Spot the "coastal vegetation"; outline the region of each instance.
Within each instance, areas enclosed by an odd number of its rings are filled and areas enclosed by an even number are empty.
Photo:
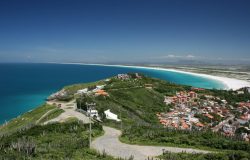
[[[22,159],[77,159],[94,160],[98,159],[103,160],[111,160],[115,159],[109,156],[105,153],[99,153],[89,148],[89,144],[88,137],[89,133],[87,124],[83,124],[78,121],[71,121],[71,122],[48,124],[49,125],[39,125],[31,127],[31,128],[16,132],[10,135],[0,137],[0,159],[20,159],[22,156]],[[92,127],[92,136],[95,137],[100,135],[103,133],[101,125],[95,123]]]
[[[51,112],[46,112],[49,114],[46,114],[37,121],[37,122],[42,124],[43,123],[47,121],[57,117],[62,113],[64,112],[64,110],[59,108],[55,108],[55,109],[49,111]]]
[[[187,153],[165,153],[159,158],[166,159],[187,159],[191,157],[195,160],[202,159],[234,159],[250,158],[250,144],[242,140],[241,134],[248,130],[244,128],[238,128],[233,136],[227,136],[218,132],[213,132],[210,127],[198,128],[193,127],[187,130],[176,128],[169,128],[159,123],[159,113],[164,113],[173,112],[175,107],[172,103],[164,103],[166,96],[174,96],[178,93],[184,91],[191,91],[192,87],[183,85],[179,85],[139,74],[129,74],[122,78],[112,77],[108,79],[96,82],[83,84],[77,84],[65,87],[55,96],[58,104],[71,100],[70,103],[76,103],[78,109],[87,113],[89,108],[89,104],[94,104],[94,109],[98,111],[100,119],[95,121],[92,135],[95,137],[99,136],[103,133],[101,125],[105,125],[117,128],[123,131],[120,140],[125,143],[145,145],[168,146],[203,149],[210,150],[215,152],[207,154],[192,154],[191,156]],[[40,125],[45,122],[58,116],[65,111],[58,106],[46,104],[15,119],[0,127],[1,139],[1,151],[6,159],[14,158],[18,156],[37,159],[59,159],[63,157],[70,159],[109,159],[114,159],[104,154],[98,153],[88,148],[88,136],[87,125],[80,122],[75,118],[72,117],[64,123],[59,123],[44,125]],[[213,127],[228,118],[232,117],[231,121],[242,114],[237,110],[238,102],[247,102],[249,99],[249,93],[238,94],[237,91],[211,90],[205,90],[201,89],[196,91],[200,95],[199,100],[195,97],[192,103],[199,103],[205,101],[212,96],[214,102],[220,105],[224,105],[225,110],[232,111],[233,115],[225,117],[220,116],[214,113],[210,113],[213,119],[210,118],[201,113],[194,114],[194,117],[199,119],[202,124],[209,124]],[[107,119],[104,112],[108,109],[117,116],[122,121],[116,121]],[[246,128],[248,123],[245,123]]]
[[[131,127],[124,129],[122,135],[121,140],[126,143],[138,144],[149,145],[163,145],[176,146],[183,147],[204,149],[213,150],[239,150],[247,152],[250,152],[250,144],[239,139],[234,138],[230,137],[226,137],[223,135],[207,130],[195,131],[197,130],[188,131],[190,130],[180,130],[165,128],[161,128],[153,126],[131,126]]]
[[[35,125],[36,125],[37,121],[46,113],[49,111],[53,110],[55,114],[59,110],[56,106],[52,105],[45,104],[41,106],[24,114],[19,116],[19,117],[13,119],[6,123],[1,126],[0,127],[0,135],[3,134],[9,134],[18,130],[26,129],[31,127]],[[47,119],[52,118],[57,115],[50,115]]]
[[[217,153],[210,153],[206,154],[194,153],[193,154],[189,153],[184,153],[186,152],[181,153],[177,153],[165,152],[160,156],[159,157],[160,160],[247,160],[250,158],[249,155],[243,152],[239,151],[235,152],[236,151],[229,151],[231,152]]]
[[[178,91],[191,90],[190,86],[177,85],[164,81],[152,78],[144,77],[140,79],[120,80],[115,78],[111,78],[104,88],[109,94],[109,96],[96,96],[78,97],[78,107],[86,110],[85,102],[94,102],[98,111],[103,119],[103,124],[122,129],[122,135],[119,139],[123,142],[132,144],[151,145],[176,146],[181,147],[194,148],[212,150],[227,152],[229,150],[237,152],[241,152],[248,156],[250,151],[250,144],[244,141],[237,135],[233,137],[228,137],[222,134],[213,132],[208,128],[204,128],[203,130],[185,130],[164,128],[159,122],[155,113],[168,112],[174,107],[171,104],[167,105],[163,102],[165,95],[172,96]],[[248,97],[245,95],[238,95],[236,91],[210,90],[201,90],[196,92],[205,95],[212,95],[221,99],[226,99],[229,105],[236,105],[237,102],[242,101],[247,101]],[[111,108],[111,111],[115,113],[122,119],[121,123],[108,120],[107,121],[103,115],[103,111]],[[202,115],[196,115],[201,118],[201,122],[208,123],[212,122],[216,124],[225,119],[216,114],[212,113],[210,114],[215,118],[212,120]],[[146,84],[150,84],[150,88],[145,87]],[[217,103],[221,103],[219,99]]]

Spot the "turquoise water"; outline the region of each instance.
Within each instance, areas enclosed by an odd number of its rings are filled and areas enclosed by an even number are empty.
[[[173,72],[167,71],[163,71],[140,68],[129,68],[109,66],[80,65],[55,64],[0,64],[0,76],[1,74],[0,83],[0,124],[4,122],[5,120],[9,120],[38,106],[42,104],[48,95],[60,89],[64,86],[76,83],[89,82],[95,81],[116,75],[119,73],[136,72],[143,73],[146,75],[158,78],[180,84],[192,85],[193,86],[205,88],[218,88],[216,89],[224,88],[224,85],[219,82],[212,80],[187,74]]]

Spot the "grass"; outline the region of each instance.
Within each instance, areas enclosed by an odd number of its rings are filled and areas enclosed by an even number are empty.
[[[91,97],[92,101],[96,103],[96,107],[101,116],[105,110],[109,109],[116,114],[122,119],[122,124],[123,134],[120,139],[126,143],[146,145],[157,145],[201,149],[215,151],[238,150],[249,151],[249,145],[241,141],[238,141],[221,136],[209,134],[199,134],[187,131],[185,132],[172,131],[162,132],[164,128],[159,123],[156,113],[161,112],[167,112],[173,106],[168,106],[163,103],[164,97],[166,95],[174,95],[178,91],[188,90],[192,88],[188,86],[179,85],[156,79],[146,77],[139,80],[127,80],[123,81],[115,79],[111,79],[111,82],[105,86],[105,90],[109,93],[109,97],[96,96],[98,97]],[[104,119],[102,124],[120,129],[121,127],[121,123]],[[143,87],[137,87],[142,86],[146,84],[152,84],[152,89],[147,89]],[[132,125],[133,129],[130,129]],[[149,127],[153,125],[153,128]]]
[[[55,109],[56,107],[56,106],[45,104],[37,108],[20,116],[11,120],[6,124],[2,125],[0,128],[0,134],[6,134],[14,132],[20,129],[21,129],[35,125],[37,120],[38,120],[46,113],[50,110]]]
[[[39,121],[39,123],[43,123],[49,120],[53,119],[57,117],[64,112],[64,110],[59,108],[56,108],[52,110],[51,111],[49,114]]]
[[[145,145],[168,146],[188,148],[202,149],[205,150],[218,151],[235,150],[248,152],[250,149],[249,143],[240,140],[232,139],[233,138],[223,136],[217,133],[212,133],[214,132],[203,130],[205,131],[193,131],[177,130],[173,130],[165,128],[159,128],[152,126],[138,126],[134,125],[129,128],[125,128],[121,137],[120,136],[120,140],[125,143]]]
[[[83,124],[78,121],[72,121],[65,123],[57,123],[40,126],[35,126],[28,129],[20,132],[16,132],[8,136],[0,137],[0,159],[73,159],[96,160],[96,159],[103,160],[114,160],[114,158],[108,156],[104,153],[99,153],[89,148],[89,143],[88,138],[89,134],[88,129],[88,124]],[[103,134],[102,127],[98,124],[93,124],[92,129],[92,133],[93,139]],[[16,144],[18,144],[18,149],[16,149]]]
[[[249,154],[238,151],[237,152],[233,151],[227,151],[229,152],[219,153],[214,153],[202,154],[194,153],[196,154],[190,153],[184,153],[186,152],[180,153],[176,153],[164,152],[161,156],[157,156],[161,159],[160,160],[195,160],[248,160],[250,157],[250,155]]]
[[[163,101],[165,95],[174,95],[177,91],[190,90],[189,86],[178,85],[164,81],[145,77],[139,80],[131,80],[123,81],[113,78],[108,82],[101,81],[90,83],[67,86],[64,89],[73,96],[77,90],[96,85],[106,84],[105,89],[110,95],[106,97],[100,96],[91,96],[87,98],[96,103],[96,107],[101,117],[105,117],[103,114],[105,110],[110,109],[114,113],[118,115],[118,118],[122,119],[123,135],[119,138],[126,143],[148,145],[158,145],[179,147],[204,149],[214,151],[221,151],[225,152],[231,149],[246,154],[249,149],[249,145],[222,137],[216,137],[216,135],[208,136],[195,133],[173,131],[161,132],[163,128],[159,123],[156,113],[161,112],[167,112],[172,106],[164,104]],[[58,149],[49,151],[44,148],[41,149],[41,153],[45,153],[45,157],[39,157],[46,159],[57,159],[60,157],[69,157],[72,159],[79,159],[79,157],[83,157],[86,159],[94,159],[94,157],[98,155],[95,151],[85,148],[81,150],[78,145],[82,141],[78,141],[79,135],[84,141],[87,137],[87,131],[82,130],[80,135],[71,127],[65,135],[60,135],[63,133],[57,133],[63,128],[77,121],[75,118],[69,118],[65,123],[61,124],[59,128],[57,126],[54,127],[42,128],[50,133],[45,135],[53,137],[53,139],[40,139],[40,137],[33,137],[35,141],[37,138],[42,140],[40,145],[55,143],[66,148],[66,144],[69,143],[68,145],[70,152]],[[8,131],[20,129],[34,122],[48,111],[56,107],[46,105],[35,110],[9,122],[9,124],[1,128],[0,131]],[[103,119],[103,124],[120,129],[121,123],[111,120]],[[51,118],[58,116],[63,111],[57,110],[49,114],[47,118]],[[152,84],[152,89],[148,89],[143,86],[146,84]],[[67,142],[70,141],[70,137],[74,139],[75,143]],[[98,131],[98,135],[103,134]],[[65,144],[63,144],[59,141],[63,141]],[[40,136],[44,133],[41,131]],[[86,153],[89,157],[84,156]],[[42,122],[47,119],[45,117]],[[70,133],[73,129],[74,133]],[[53,130],[56,134],[52,134]],[[205,91],[208,92],[214,93],[211,91]],[[156,128],[149,128],[152,126]],[[227,146],[233,146],[231,148]],[[76,150],[72,150],[73,147]],[[246,148],[245,150],[241,148]]]

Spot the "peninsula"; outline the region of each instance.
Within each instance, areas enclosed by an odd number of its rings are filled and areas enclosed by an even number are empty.
[[[249,128],[250,113],[249,96],[250,88],[243,88],[234,91],[218,90],[211,90],[176,84],[161,80],[144,76],[138,73],[125,73],[92,83],[76,84],[68,86],[48,97],[48,101],[42,106],[18,117],[12,120],[0,127],[1,139],[0,146],[1,158],[19,157],[37,159],[60,159],[66,157],[70,159],[114,159],[118,158],[139,160],[149,158],[157,158],[168,159],[168,157],[175,157],[179,159],[192,156],[192,159],[215,157],[215,159],[236,157],[245,158],[249,158],[250,147],[249,142],[250,135]]]

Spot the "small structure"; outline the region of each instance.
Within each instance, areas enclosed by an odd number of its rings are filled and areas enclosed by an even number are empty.
[[[197,127],[204,127],[204,124],[203,124],[199,122],[195,124]]]
[[[141,79],[142,77],[137,73],[135,73],[135,77],[138,79]]]
[[[246,89],[249,94],[250,92],[250,87],[247,87]]]
[[[88,88],[86,88],[84,89],[79,90],[78,89],[77,94],[86,94],[88,92]]]
[[[239,91],[238,89],[237,94],[244,94],[244,91],[240,90]]]
[[[153,85],[151,84],[145,84],[145,88],[150,89],[154,88],[153,87]]]
[[[95,86],[95,88],[91,91],[93,92],[97,92],[95,91],[101,90],[106,86],[104,85],[99,85]]]
[[[109,82],[111,80],[109,79],[105,79],[105,82]]]
[[[207,118],[211,119],[215,118],[211,115],[207,113],[203,116],[209,117]]]
[[[166,103],[166,105],[171,104],[173,100],[173,98],[171,97],[165,96],[164,99],[164,103]]]
[[[121,80],[126,80],[130,79],[130,76],[127,74],[119,74],[118,73],[117,78]]]
[[[189,94],[190,98],[197,98],[197,94],[193,91],[190,91]]]
[[[110,111],[110,109],[109,109],[105,111],[104,112],[104,113],[107,119],[118,121],[118,122],[122,120],[118,119],[118,116]]]
[[[98,111],[95,109],[88,109],[87,112],[89,116],[90,114],[90,117],[98,118]]]
[[[104,96],[108,96],[108,93],[104,90],[97,90],[95,94],[95,95],[100,96],[98,95]]]

